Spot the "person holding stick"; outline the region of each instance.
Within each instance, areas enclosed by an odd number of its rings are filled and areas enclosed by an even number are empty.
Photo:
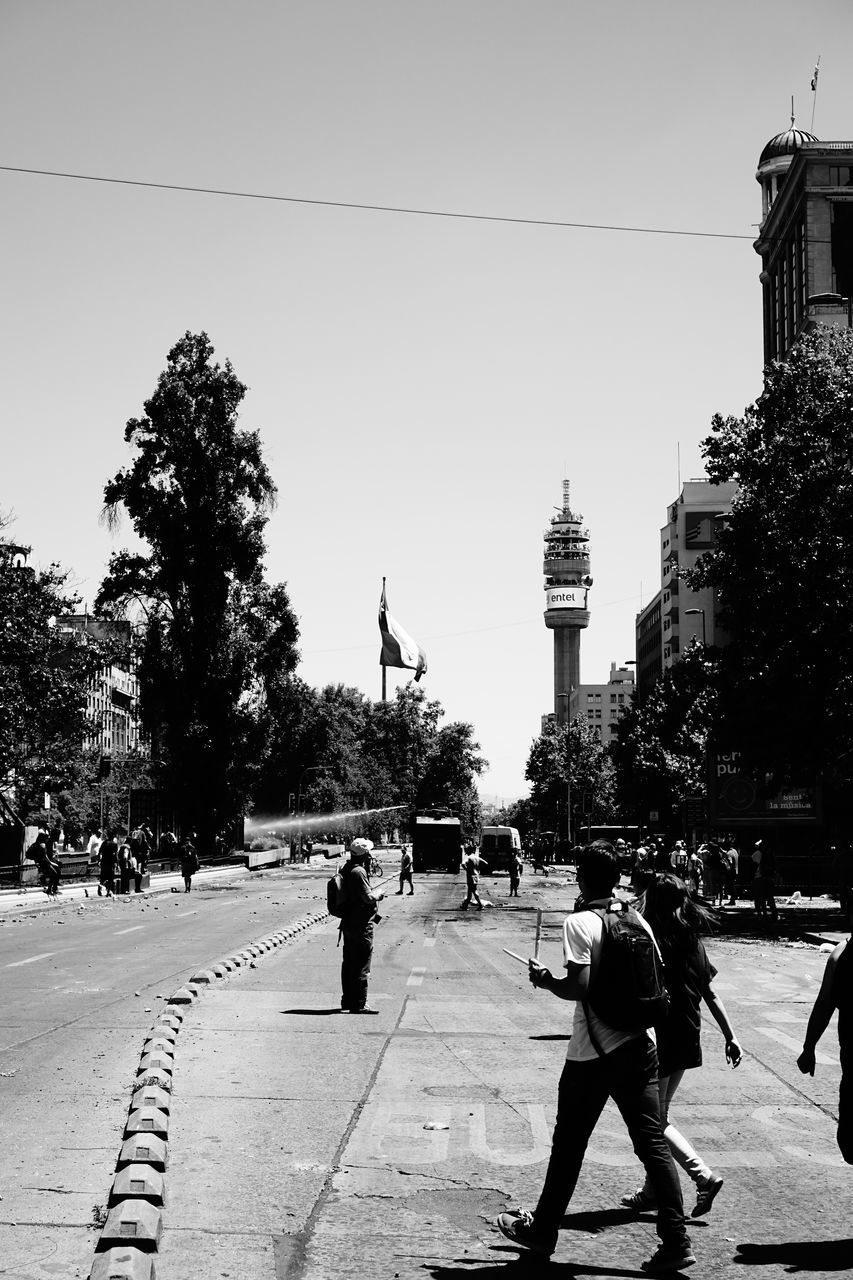
[[[528,962],[531,985],[575,1004],[573,1029],[558,1090],[557,1115],[546,1179],[535,1210],[508,1211],[498,1215],[496,1225],[505,1237],[521,1248],[547,1258],[555,1252],[561,1222],[578,1181],[588,1142],[608,1099],[613,1098],[628,1128],[635,1150],[647,1171],[658,1207],[657,1232],[662,1244],[641,1268],[650,1275],[676,1272],[696,1262],[686,1229],[680,1181],[661,1125],[656,1048],[647,1031],[620,1031],[605,1023],[589,1006],[590,976],[598,978],[604,931],[601,909],[609,910],[620,871],[610,842],[596,841],[580,852],[577,864],[577,880],[586,908],[567,917],[562,925],[566,976],[558,978],[532,958]],[[641,921],[640,925],[651,937],[651,930]]]

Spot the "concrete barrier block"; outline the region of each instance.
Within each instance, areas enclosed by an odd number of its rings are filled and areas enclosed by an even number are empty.
[[[118,1162],[120,1166],[145,1163],[159,1169],[165,1170],[168,1160],[168,1148],[165,1140],[149,1132],[131,1134],[123,1143],[121,1148]]]
[[[170,1092],[154,1084],[145,1084],[134,1091],[131,1100],[131,1110],[138,1110],[145,1107],[153,1107],[166,1112],[170,1111],[171,1100]]]
[[[227,965],[223,962],[218,962],[211,967],[211,970],[217,979],[222,979],[226,977],[230,971]]]
[[[148,1164],[127,1164],[116,1173],[110,1193],[109,1204],[113,1205],[122,1200],[132,1198],[143,1199],[157,1206],[162,1206],[164,1202],[164,1174]]]
[[[171,1091],[172,1081],[171,1075],[160,1068],[153,1068],[147,1071],[137,1070],[136,1087],[139,1088],[142,1082],[151,1085],[157,1085],[168,1093]]]
[[[150,1037],[143,1043],[142,1055],[153,1054],[160,1054],[173,1059],[175,1055],[175,1043],[158,1038]]]
[[[167,1023],[177,1031],[179,1031],[183,1021],[184,1013],[183,1009],[176,1007],[171,1007],[165,1006],[161,1011],[158,1017],[158,1022]]]
[[[170,998],[169,1005],[186,1005],[191,1003],[198,996],[198,987],[188,984],[178,989]]]
[[[89,1280],[156,1280],[155,1261],[154,1256],[138,1247],[124,1245],[109,1249],[96,1255],[92,1267]]]
[[[162,1230],[162,1214],[159,1208],[141,1199],[122,1200],[109,1210],[106,1223],[101,1234],[101,1244],[111,1248],[131,1241],[139,1248],[153,1250],[157,1248]]]
[[[173,1055],[159,1051],[143,1054],[140,1060],[137,1074],[141,1075],[153,1070],[161,1070],[165,1072],[171,1077],[173,1070]]]
[[[214,982],[216,976],[211,969],[203,969],[194,974],[190,980],[190,984],[201,985],[206,985]]]
[[[174,1044],[176,1043],[178,1036],[178,1030],[168,1022],[158,1020],[148,1033],[150,1038],[159,1038]]]
[[[142,1107],[129,1112],[125,1125],[125,1138],[137,1133],[152,1133],[157,1136],[167,1140],[169,1127],[169,1117],[168,1113],[158,1108],[148,1107]]]

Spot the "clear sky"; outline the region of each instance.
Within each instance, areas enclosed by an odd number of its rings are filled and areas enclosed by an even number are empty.
[[[592,622],[582,641],[582,680],[596,682],[634,652],[634,614],[659,586],[658,531],[682,479],[701,475],[700,444],[715,411],[737,414],[760,393],[762,349],[759,261],[749,241],[512,224],[239,199],[0,172],[3,217],[1,509],[15,513],[12,536],[33,546],[35,562],[61,561],[91,604],[111,549],[130,539],[126,525],[115,540],[98,522],[104,481],[129,460],[122,429],[153,390],[170,346],[188,329],[205,331],[249,388],[241,424],[260,430],[280,499],[268,530],[268,576],[287,582],[302,629],[300,674],[313,685],[343,681],[379,697],[377,605],[385,574],[391,611],[429,653],[424,686],[452,718],[471,721],[490,765],[480,789],[503,798],[523,794],[526,753],[552,698],[552,638],[543,625],[542,535],[566,474],[590,531],[593,561]],[[420,0],[144,0],[6,0],[0,9],[0,165],[291,196],[510,217],[753,235],[761,212],[755,169],[764,142],[788,125],[792,92],[801,128],[811,124],[810,75],[821,54],[814,132],[823,139],[853,138],[853,9],[848,0],[717,0],[712,6],[673,0]],[[389,671],[389,687],[412,675]]]

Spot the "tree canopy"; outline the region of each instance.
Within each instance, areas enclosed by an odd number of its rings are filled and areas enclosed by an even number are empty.
[[[566,783],[570,778],[573,814],[581,812],[584,794],[588,797],[589,817],[594,824],[612,822],[614,810],[613,768],[608,754],[594,730],[583,717],[575,717],[567,727],[549,720],[538,738],[532,742],[524,776],[532,783],[527,816],[541,829],[558,830],[561,813],[565,823]]]
[[[822,774],[848,786],[853,776],[853,657],[849,642],[853,602],[853,331],[820,329],[800,340],[784,361],[767,367],[763,395],[738,418],[717,416],[702,449],[711,481],[736,481],[740,490],[714,549],[704,555],[690,577],[691,585],[713,585],[719,599],[719,616],[731,639],[721,654],[719,737],[724,744],[737,743],[746,762],[777,784]]]
[[[83,741],[92,728],[87,715],[88,681],[104,659],[99,642],[59,627],[56,620],[79,602],[67,589],[68,575],[55,564],[44,570],[15,566],[0,546],[0,787],[14,796],[17,809],[24,816],[42,811],[44,791],[55,792],[73,780]]]

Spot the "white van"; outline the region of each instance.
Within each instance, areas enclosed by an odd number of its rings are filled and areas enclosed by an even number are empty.
[[[516,854],[522,854],[522,846],[518,830],[508,826],[487,826],[482,829],[480,840],[479,852],[487,864],[488,872],[508,871],[512,860]]]

